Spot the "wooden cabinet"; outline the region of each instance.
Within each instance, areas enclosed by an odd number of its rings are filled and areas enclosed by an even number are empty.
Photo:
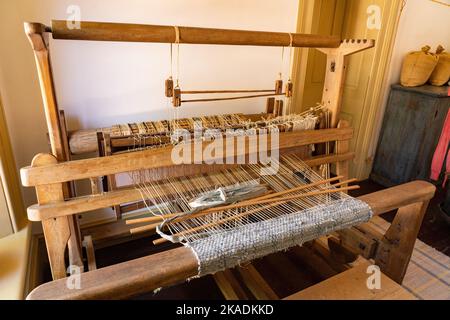
[[[371,177],[375,181],[387,187],[418,179],[428,180],[429,178],[432,158],[440,137],[447,113],[450,107],[450,98],[448,94],[449,87],[424,86],[415,88],[408,88],[393,84],[389,97]]]

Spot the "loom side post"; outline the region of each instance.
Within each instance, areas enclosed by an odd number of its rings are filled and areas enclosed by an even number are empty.
[[[49,28],[42,24],[38,23],[25,23],[24,28],[33,50],[37,68],[47,126],[50,140],[51,150],[57,161],[68,161],[70,154],[67,141],[64,141],[63,130],[61,126],[60,114],[57,103],[49,51],[48,38]],[[83,266],[81,248],[81,241],[77,216],[68,217],[71,231],[71,236],[69,240],[69,257],[71,265]],[[73,190],[69,184],[63,183],[64,197],[69,197],[73,196]]]
[[[337,127],[342,104],[342,99],[348,63],[348,57],[353,54],[373,47],[375,46],[375,40],[367,40],[345,39],[338,48],[317,48],[318,50],[327,55],[326,71],[322,99],[322,104],[330,110],[331,114],[331,127],[333,128]]]
[[[424,202],[415,203],[398,209],[394,219],[386,233],[379,242],[375,256],[375,264],[379,266],[384,273],[399,284],[403,282],[413,251],[414,247],[422,222],[424,216],[428,207],[429,201],[422,201]]]
[[[339,176],[343,176],[343,177],[341,181],[344,181],[349,179],[349,167],[350,163],[349,160],[344,160],[336,163],[336,174]],[[340,141],[336,141],[336,154],[344,154],[350,151],[350,141],[348,140],[344,140]],[[350,128],[350,126],[349,122],[345,120],[340,120],[338,126],[336,127],[341,128]]]
[[[64,216],[66,217],[49,218],[51,219],[42,220],[42,224],[45,238],[52,276],[54,280],[64,278],[66,277],[65,253],[72,231],[69,223],[71,216]],[[36,192],[38,203],[43,204],[64,200],[63,187],[62,183],[46,185],[36,187]],[[35,167],[43,166],[58,163],[55,157],[49,154],[37,154],[32,161],[32,166]]]
[[[58,161],[66,161],[66,154],[64,150],[63,138],[60,126],[60,118],[54,87],[54,82],[50,59],[48,41],[48,34],[44,25],[37,23],[25,23],[24,25],[26,34],[33,49],[38,72],[39,81],[49,135],[52,152],[54,154]]]

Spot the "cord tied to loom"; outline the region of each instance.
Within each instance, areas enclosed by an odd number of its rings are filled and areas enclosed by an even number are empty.
[[[179,68],[180,70],[179,59],[180,39],[180,32],[178,26],[174,26],[175,34],[175,43],[177,47],[176,66],[176,84],[174,88],[173,89],[173,96],[172,100],[174,108],[175,107],[180,107],[181,105],[181,91],[179,83]],[[171,63],[173,58],[171,53]]]
[[[293,61],[293,36],[290,32],[289,35],[290,40],[289,47],[289,54],[290,58],[289,63],[290,68],[289,73],[289,77],[285,87],[285,95],[288,100],[287,103],[287,114],[291,114],[292,109],[291,111],[292,101],[291,101],[293,94],[293,83],[291,79],[291,73]]]
[[[172,98],[173,106],[177,107],[181,106],[181,92],[179,82],[179,55],[180,35],[180,31],[178,26],[173,26],[175,33],[175,38],[174,42],[177,46],[176,59],[176,73],[175,84],[174,86],[173,67],[173,43],[170,44],[170,74],[169,78],[165,82],[165,97]]]

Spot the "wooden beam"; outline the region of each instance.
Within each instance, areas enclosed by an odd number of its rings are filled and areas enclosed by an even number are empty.
[[[234,275],[230,269],[228,269],[221,272],[217,272],[213,277],[217,285],[224,296],[226,300],[249,300],[247,295]]]
[[[108,175],[131,171],[149,169],[169,167],[173,166],[172,153],[173,146],[114,155],[107,157],[78,160],[54,165],[38,167],[26,167],[21,169],[21,178],[23,186],[33,186],[64,182]],[[279,143],[278,148],[283,149],[287,148],[331,141],[352,139],[353,129],[349,128],[343,128],[341,129],[334,129],[303,131],[283,133],[279,135]],[[234,156],[247,155],[250,153],[249,140],[254,140],[256,137],[245,137],[246,148],[237,148],[238,143],[234,143]],[[212,142],[191,143],[191,155],[193,155],[195,150],[204,150]],[[203,158],[203,162],[210,161],[212,162],[218,159],[223,159],[227,157],[226,143],[225,142],[222,156]],[[270,134],[267,140],[268,142],[265,148],[269,147],[271,143]],[[236,140],[241,137],[235,137]]]
[[[85,236],[83,242],[83,246],[85,247],[87,255],[88,269],[90,271],[96,270],[97,268],[95,254],[95,250],[93,244],[92,236],[88,235],[90,236]]]
[[[349,175],[350,163],[348,160],[344,160],[336,163],[336,174],[339,176],[343,176],[342,180],[344,181],[349,179]],[[349,152],[350,150],[350,143],[349,139],[344,141],[337,141],[336,144],[335,150],[336,154],[344,154]],[[345,120],[341,120],[340,122],[339,120],[338,128],[349,128],[350,126],[349,122]]]
[[[64,144],[60,124],[60,116],[56,99],[54,87],[54,81],[51,67],[50,56],[48,48],[48,28],[41,24],[37,23],[25,23],[24,26],[26,34],[33,49],[38,72],[38,75],[41,91],[44,107],[44,111],[48,130],[52,153],[56,157],[58,161],[65,161],[69,159],[65,158],[69,151],[64,150]]]
[[[80,28],[73,29],[69,29],[66,20],[53,20],[51,29],[53,34],[53,39],[109,41],[145,42],[168,43],[176,43],[177,27],[179,36],[179,43],[198,44],[239,45],[264,46],[278,46],[289,47],[291,44],[291,36],[285,32],[270,32],[238,30],[173,26],[134,24],[97,22],[80,21]],[[333,48],[337,48],[341,42],[341,38],[334,36],[328,36],[305,34],[292,33],[292,47]]]
[[[65,216],[42,221],[42,225],[45,238],[47,251],[53,280],[64,278],[66,277],[66,272],[65,253],[68,246],[68,242],[71,236],[71,229],[68,221],[73,218]],[[63,185],[61,184],[56,184],[36,187],[36,192],[38,203],[43,204],[64,200],[63,189]],[[32,164],[34,166],[39,166],[57,162],[54,156],[47,154],[40,154],[34,158]]]
[[[27,299],[124,299],[140,293],[146,293],[159,288],[182,282],[189,278],[196,276],[198,271],[198,262],[191,250],[186,247],[181,247],[152,255],[80,274],[83,289],[78,290],[74,290],[67,287],[67,279],[63,279],[41,285],[30,293]]]
[[[25,23],[24,26],[26,34],[33,49],[37,68],[44,110],[50,143],[51,152],[56,158],[58,162],[66,161],[70,160],[70,156],[65,129],[64,113],[61,115],[57,103],[54,85],[54,79],[51,65],[49,48],[48,43],[48,33],[49,29],[43,25],[38,23]],[[69,217],[69,224],[71,231],[71,235],[69,241],[69,257],[71,265],[82,265],[81,250],[81,240],[80,238],[77,217]],[[71,184],[63,184],[64,198],[69,197],[73,195],[73,190]]]
[[[431,200],[434,196],[436,189],[434,185],[425,181],[414,181],[408,183],[358,197],[361,200],[367,203],[372,209],[375,215],[380,215],[409,205],[415,203],[420,203]]]
[[[380,289],[369,289],[366,284],[368,276],[367,269],[371,264],[368,260],[359,265],[322,282],[290,296],[283,300],[417,300],[414,296],[382,273],[381,280],[382,285]]]
[[[246,264],[248,265],[238,267],[237,269],[242,277],[242,279],[249,290],[250,290],[257,300],[278,300],[279,298],[273,290],[257,270],[252,264]]]
[[[385,274],[398,283],[401,284],[406,273],[409,262],[412,254],[419,230],[429,202],[425,201],[419,203],[415,203],[399,208],[394,219],[386,233],[380,242],[375,255],[375,262]]]

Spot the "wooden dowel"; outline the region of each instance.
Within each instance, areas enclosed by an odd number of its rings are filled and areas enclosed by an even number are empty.
[[[130,233],[133,234],[138,234],[150,231],[157,229],[155,228],[161,223],[153,223],[155,224],[146,225],[130,229]]]
[[[151,42],[162,43],[176,43],[176,32],[174,26],[149,25],[139,24],[113,23],[80,21],[80,28],[69,29],[66,20],[53,20],[51,29],[54,39],[103,41]],[[279,46],[289,47],[291,40],[289,33],[281,32],[269,32],[207,28],[187,27],[179,26],[179,43],[200,44],[239,45],[264,46]],[[299,47],[322,48],[335,48],[339,47],[341,43],[341,38],[334,36],[315,35],[307,34],[291,33],[292,37],[292,47]]]
[[[339,180],[343,178],[342,176],[339,176],[328,179],[319,181],[287,190],[262,196],[256,198],[243,201],[237,204],[218,207],[204,210],[197,213],[195,215],[206,213],[226,210],[236,208],[235,205],[245,206],[245,203],[258,200],[263,200],[283,195],[313,187]],[[126,221],[126,224],[136,224],[150,222],[155,222],[169,219],[181,214],[183,213],[176,213],[174,214],[170,214],[158,216],[141,218],[129,220]],[[188,218],[195,217],[193,215]]]
[[[231,100],[248,99],[252,98],[265,97],[278,96],[285,95],[284,93],[278,94],[273,93],[273,94],[250,95],[246,96],[233,97],[219,98],[201,99],[197,99],[181,100],[182,103],[195,102],[203,102],[222,101]]]
[[[345,186],[351,183],[353,183],[358,181],[358,179],[354,178],[344,181],[334,184],[333,183],[333,187],[338,187]]]
[[[267,90],[183,90],[182,89],[181,94],[204,94],[223,93],[251,93],[253,92],[258,93],[275,92],[275,90],[274,89],[271,89]]]
[[[336,193],[346,191],[355,190],[359,188],[359,186],[351,186],[337,189],[333,189],[321,191],[307,193],[300,195],[281,198],[271,199],[256,202],[252,205],[259,205],[263,204],[276,205],[280,204],[283,202],[295,200],[300,199],[306,197],[310,197],[320,195]],[[189,232],[193,232],[223,224],[230,221],[252,214],[253,209],[249,211],[241,213],[237,215],[234,215],[224,219],[203,225],[187,230],[177,233],[173,234],[173,236],[179,236],[185,234]],[[162,238],[154,241],[153,242],[155,245],[163,243],[169,240]],[[265,209],[264,207],[260,209]]]
[[[337,178],[333,178],[324,180],[311,184],[306,185],[276,193],[244,201],[235,204],[219,207],[215,207],[204,210],[194,214],[193,215],[183,216],[179,218],[173,222],[180,222],[186,220],[200,217],[211,213],[240,208],[247,206],[258,204],[262,204],[262,202],[266,201],[266,203],[280,199],[280,196],[294,192],[297,192],[311,187],[318,186],[325,183],[330,182],[326,180],[330,180],[333,181]],[[177,216],[181,213],[178,213],[172,216]],[[298,194],[293,197],[299,196]],[[301,196],[308,194],[306,193]]]

